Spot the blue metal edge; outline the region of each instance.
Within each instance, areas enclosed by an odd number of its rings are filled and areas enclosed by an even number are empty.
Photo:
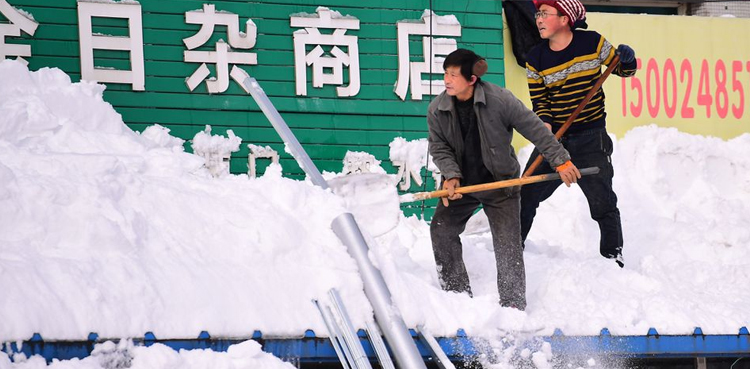
[[[692,335],[661,335],[652,327],[645,336],[613,336],[605,327],[598,336],[568,336],[558,329],[550,336],[536,337],[550,343],[555,354],[575,356],[593,354],[603,354],[626,358],[670,358],[709,357],[750,357],[750,336],[746,327],[741,327],[737,335],[705,335],[698,326]],[[204,330],[195,339],[158,339],[152,332],[148,332],[142,337],[132,339],[135,345],[150,346],[157,343],[165,345],[175,350],[208,349],[224,353],[231,345],[251,339],[262,345],[264,351],[284,360],[294,360],[303,363],[339,362],[329,338],[317,337],[312,330],[307,330],[302,337],[288,338],[264,337],[260,331],[255,331],[251,336],[234,338],[214,338]],[[29,340],[23,342],[19,349],[17,342],[4,342],[0,348],[10,356],[14,353],[22,353],[27,357],[39,355],[49,362],[56,360],[82,359],[90,355],[95,345],[108,340],[101,338],[95,333],[90,333],[86,341],[46,341],[36,332]],[[455,337],[438,337],[438,342],[451,361],[464,361],[480,354],[482,344],[467,336],[463,330],[458,330]],[[360,330],[358,335],[367,355],[372,361],[376,361],[376,355],[364,331]],[[415,330],[409,330],[426,362],[430,360],[429,350],[418,340]],[[116,342],[120,339],[108,339]]]
[[[700,327],[696,327],[692,335],[660,335],[655,328],[650,328],[646,336],[614,336],[609,333],[608,328],[604,328],[599,336],[565,336],[562,332],[544,339],[551,344],[553,352],[567,354],[597,353],[632,358],[677,358],[702,357],[750,357],[750,338],[746,327],[740,328],[737,335],[705,335]]]

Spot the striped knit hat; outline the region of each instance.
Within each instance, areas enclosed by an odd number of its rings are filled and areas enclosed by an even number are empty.
[[[582,3],[578,0],[535,0],[535,4],[537,9],[545,4],[555,8],[563,15],[567,16],[569,20],[569,24],[572,30],[575,23],[580,20],[582,21],[586,19],[586,12]]]

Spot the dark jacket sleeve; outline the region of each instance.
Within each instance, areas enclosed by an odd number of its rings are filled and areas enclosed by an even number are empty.
[[[447,179],[456,178],[461,178],[462,176],[454,148],[451,147],[444,131],[445,125],[441,125],[437,114],[439,112],[431,107],[428,111],[427,119],[428,121],[428,149],[433,161],[440,171],[443,178]]]
[[[507,119],[520,134],[531,142],[542,154],[549,163],[554,168],[570,160],[570,155],[559,142],[555,138],[553,133],[548,129],[534,112],[530,110],[517,98],[509,92],[506,91],[504,98],[507,109],[503,109],[506,116],[502,119]]]

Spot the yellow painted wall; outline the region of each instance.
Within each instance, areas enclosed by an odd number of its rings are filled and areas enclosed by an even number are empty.
[[[604,83],[608,130],[620,137],[635,126],[654,124],[664,127],[675,127],[685,132],[729,139],[750,131],[750,40],[750,19],[731,18],[588,13],[589,29],[598,31],[615,46],[624,43],[633,47],[639,60],[639,69],[635,77],[625,79],[612,75]],[[524,69],[517,65],[511,49],[510,34],[505,26],[506,87],[530,107],[530,102]],[[517,138],[515,147],[519,148],[527,143]]]

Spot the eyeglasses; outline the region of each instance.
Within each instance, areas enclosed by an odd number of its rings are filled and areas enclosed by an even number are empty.
[[[551,14],[546,12],[540,11],[535,13],[535,19],[537,19],[541,17],[542,19],[546,19],[549,16],[565,16],[558,13],[556,14]]]

